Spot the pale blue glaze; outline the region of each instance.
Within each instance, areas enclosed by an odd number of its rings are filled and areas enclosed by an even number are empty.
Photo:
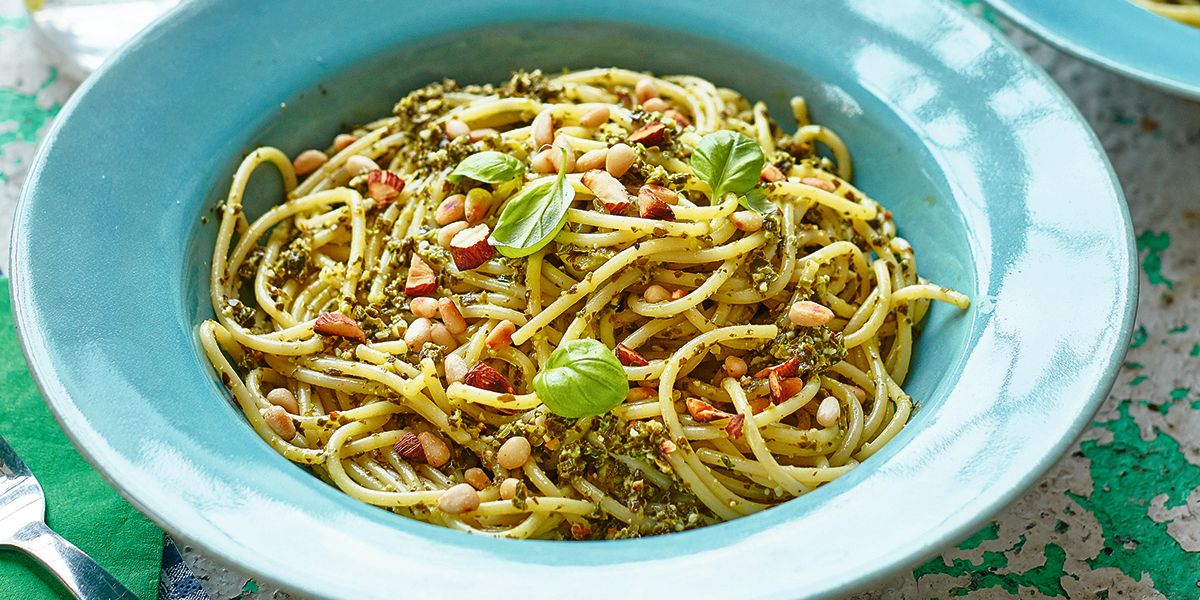
[[[1113,71],[1168,91],[1200,101],[1200,29],[1167,19],[1125,0],[984,0],[1010,19],[1049,43],[1073,55]]]
[[[690,1],[593,3],[481,0],[436,4],[411,13],[384,1],[259,3],[191,1],[134,42],[73,97],[47,138],[18,211],[13,239],[14,304],[26,354],[48,403],[79,448],[136,505],[174,534],[271,581],[314,596],[351,598],[519,593],[522,597],[798,597],[846,592],[915,563],[968,533],[1026,487],[1062,453],[1108,391],[1130,332],[1136,292],[1131,229],[1121,192],[1094,135],[1047,77],[989,29],[947,2],[800,1],[784,12],[765,0],[732,4]],[[859,469],[814,493],[758,515],[700,530],[643,540],[570,544],[486,539],[414,522],[352,500],[277,455],[247,427],[206,365],[193,333],[209,312],[205,290],[214,223],[200,224],[224,192],[241,154],[263,142],[291,151],[325,143],[341,124],[383,114],[404,91],[449,74],[464,81],[499,80],[515,68],[610,65],[700,74],[768,101],[783,121],[789,94],[806,94],[816,120],[841,132],[855,155],[856,182],[892,209],[902,232],[916,247],[922,274],[973,296],[969,312],[937,305],[927,324],[908,389],[923,406],[900,436]],[[251,214],[265,206],[277,185],[264,175],[248,201]]]

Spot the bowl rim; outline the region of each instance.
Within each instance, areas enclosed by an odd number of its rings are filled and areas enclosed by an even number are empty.
[[[1161,48],[1174,47],[1182,51],[1200,46],[1200,27],[1192,27],[1155,14],[1126,0],[1109,0],[1113,7],[1100,9],[1087,0],[1061,0],[1052,4],[1034,0],[982,0],[1005,17],[1043,41],[1077,58],[1113,72],[1179,96],[1200,102],[1200,69],[1193,69],[1189,74],[1179,54],[1172,55]],[[1153,38],[1156,43],[1141,44],[1123,37],[1091,35],[1096,32],[1115,30],[1134,32],[1142,38]],[[1073,11],[1077,14],[1087,14],[1089,19],[1098,19],[1099,23],[1089,23],[1082,19],[1067,18],[1065,13]],[[1062,6],[1075,7],[1063,12]]]
[[[972,19],[963,8],[952,3],[939,3],[939,7],[968,27],[983,31],[990,43],[1010,53],[1062,106],[1071,113],[1076,124],[1086,132],[1088,149],[1100,156],[1115,200],[1122,213],[1121,225],[1126,243],[1124,273],[1126,301],[1120,309],[1120,351],[1112,352],[1100,367],[1107,383],[1097,382],[1068,425],[1062,429],[1049,450],[1024,468],[1024,475],[1007,481],[1008,486],[987,498],[985,504],[955,526],[940,529],[937,539],[914,541],[909,552],[851,580],[838,582],[821,589],[827,593],[845,593],[874,583],[902,568],[912,566],[940,551],[946,545],[971,533],[1039,479],[1063,454],[1106,397],[1117,374],[1132,329],[1137,302],[1137,266],[1132,225],[1123,191],[1098,139],[1056,84],[998,32]],[[185,529],[174,522],[170,511],[155,506],[156,496],[143,490],[131,491],[120,480],[122,470],[109,461],[97,442],[97,434],[76,422],[71,395],[60,380],[47,351],[49,344],[37,324],[28,268],[29,240],[14,234],[11,263],[11,299],[21,347],[38,388],[54,416],[81,454],[134,506],[172,534],[204,548],[210,554],[229,564],[234,564],[284,588],[324,597],[334,597],[310,578],[296,579],[284,578],[271,570],[272,563],[259,560],[250,552],[215,542],[211,536]],[[130,55],[155,42],[158,32],[187,19],[195,11],[201,11],[227,0],[202,0],[183,4],[170,11],[113,56],[64,105],[38,151],[28,181],[35,181],[55,148],[55,143],[62,128],[98,81]],[[34,186],[25,186],[13,224],[14,233],[27,220],[37,192]],[[573,544],[581,547],[593,544],[584,542]],[[546,543],[521,541],[525,544]]]

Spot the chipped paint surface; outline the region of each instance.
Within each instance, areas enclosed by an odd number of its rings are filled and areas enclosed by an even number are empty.
[[[1172,98],[1059,54],[1003,22],[975,0],[962,0],[970,9],[1003,30],[1052,74],[1095,128],[1114,162],[1131,206],[1142,273],[1139,313],[1129,352],[1111,396],[1069,453],[1033,488],[969,538],[912,570],[856,597],[864,599],[953,598],[986,599],[1027,598],[1200,598],[1200,331],[1191,324],[1200,312],[1200,149],[1200,105]],[[18,0],[0,0],[0,237],[5,250],[12,208],[38,139],[74,85],[59,78],[34,46]],[[183,551],[215,598],[293,598],[184,546]]]

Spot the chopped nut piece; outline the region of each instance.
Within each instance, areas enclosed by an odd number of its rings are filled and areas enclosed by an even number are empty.
[[[633,199],[623,184],[606,171],[595,169],[582,174],[581,181],[602,203],[606,211],[612,214],[623,214],[632,203]]]
[[[504,375],[481,360],[465,373],[462,382],[466,385],[499,393],[511,394],[515,392],[514,388]]]
[[[367,183],[368,195],[374,200],[376,208],[380,208],[392,202],[399,197],[405,185],[404,181],[394,173],[384,170],[376,170],[368,173],[366,179]]]
[[[666,125],[659,121],[655,121],[648,124],[631,133],[628,139],[631,144],[641,144],[647,147],[657,146],[665,142],[667,136]]]
[[[450,251],[456,267],[461,271],[474,269],[484,264],[494,256],[497,250],[487,242],[492,230],[485,224],[480,224],[458,232],[450,241]]]
[[[411,432],[405,432],[400,439],[393,445],[393,449],[403,458],[408,461],[414,463],[425,463],[426,459],[423,447],[417,435]]]
[[[707,402],[698,398],[690,397],[685,400],[687,410],[692,417],[698,422],[704,423],[725,418],[731,417],[731,414],[717,409]]]
[[[625,366],[645,366],[649,364],[648,360],[635,350],[623,344],[617,344],[615,348],[615,353],[620,363]]]
[[[725,428],[725,430],[728,436],[733,439],[738,439],[742,437],[745,418],[744,414],[734,414]]]
[[[322,313],[315,321],[313,329],[317,334],[335,336],[340,337],[361,343],[366,343],[365,333],[355,320],[338,313]]]

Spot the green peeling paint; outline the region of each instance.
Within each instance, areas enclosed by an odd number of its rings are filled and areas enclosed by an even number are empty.
[[[1184,333],[1189,330],[1189,326],[1187,324],[1183,324],[1172,328],[1167,332],[1171,334]]]
[[[1144,366],[1142,363],[1134,362],[1125,362],[1123,365],[1124,368],[1132,370],[1140,370],[1144,368]]]
[[[1059,581],[1066,575],[1064,569],[1066,554],[1061,546],[1051,543],[1046,544],[1044,551],[1045,563],[1041,566],[1022,573],[996,573],[1007,566],[1009,561],[1005,553],[1019,551],[1027,539],[1021,536],[1017,544],[1004,552],[984,551],[981,565],[976,565],[965,559],[957,559],[948,564],[942,559],[934,559],[914,570],[914,577],[918,579],[928,574],[943,574],[955,577],[968,577],[964,586],[951,588],[949,594],[956,597],[962,597],[976,590],[988,588],[1000,588],[1015,596],[1024,588],[1033,588],[1045,596],[1066,598],[1067,593]]]
[[[1144,573],[1151,577],[1157,590],[1169,598],[1196,598],[1200,579],[1200,553],[1182,551],[1177,541],[1167,533],[1167,523],[1156,523],[1146,515],[1151,499],[1165,493],[1167,509],[1184,505],[1200,476],[1200,467],[1189,463],[1176,440],[1160,430],[1151,441],[1143,441],[1137,425],[1129,415],[1129,401],[1124,401],[1118,406],[1119,418],[1093,425],[1113,432],[1113,441],[1108,443],[1091,440],[1083,441],[1080,451],[1090,461],[1092,478],[1097,484],[1089,498],[1067,493],[1085,509],[1093,513],[1103,528],[1104,547],[1096,558],[1088,561],[1092,569],[1115,567],[1134,580],[1141,580]]]
[[[1130,342],[1130,349],[1135,349],[1143,345],[1148,340],[1148,335],[1145,327],[1139,325],[1132,335]]]
[[[983,542],[998,539],[999,529],[998,523],[994,522],[981,529],[970,537],[958,544],[958,548],[964,550],[969,550],[974,549],[981,545]]]
[[[1128,385],[1131,387],[1137,386],[1139,385],[1148,379],[1148,377],[1144,375],[1138,375],[1131,380]]]
[[[1174,400],[1178,401],[1186,398],[1190,392],[1190,388],[1182,387],[1173,389],[1170,393],[1170,397]]]
[[[1200,357],[1200,344],[1193,344],[1193,345],[1189,353],[1190,357]]]
[[[1174,282],[1161,274],[1162,260],[1162,254],[1171,244],[1170,235],[1166,231],[1157,233],[1147,230],[1138,235],[1136,239],[1136,244],[1139,254],[1145,250],[1146,254],[1142,261],[1142,269],[1151,285],[1164,285],[1168,288],[1173,288]]]

